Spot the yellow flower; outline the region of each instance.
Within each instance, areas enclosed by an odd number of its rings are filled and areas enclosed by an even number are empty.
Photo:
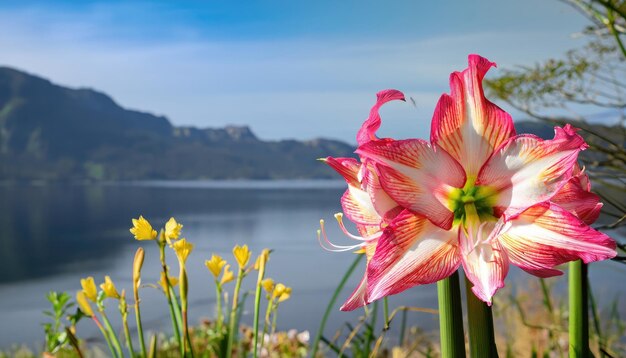
[[[105,276],[105,282],[99,286],[103,290],[107,297],[118,299],[120,298],[120,295],[117,290],[113,282],[110,277],[111,276]]]
[[[279,283],[275,285],[273,292],[273,298],[277,298],[283,294],[286,288],[285,284]]]
[[[273,279],[272,281],[271,277],[266,279],[262,280],[261,284],[264,289],[268,294],[272,294],[274,289],[275,284]]]
[[[89,299],[94,302],[96,302],[97,298],[97,288],[93,276],[88,276],[90,277],[85,278],[80,281],[84,295]]]
[[[194,245],[190,243],[184,238],[172,244],[171,246],[174,250],[181,266],[184,266],[189,254],[191,253],[194,247]]]
[[[213,254],[210,260],[205,260],[205,265],[208,269],[214,276],[216,278],[218,277],[222,269],[226,264],[226,262],[221,256]]]
[[[270,250],[266,248],[267,249],[263,249],[261,253],[257,258],[254,265],[254,270],[258,270],[260,269],[262,258],[265,265],[269,260]]]
[[[76,300],[82,312],[86,314],[88,316],[94,316],[94,313],[90,305],[86,295],[84,291],[78,291],[76,294]]]
[[[290,287],[286,287],[282,294],[279,296],[278,301],[278,302],[282,302],[290,298],[292,290]]]
[[[134,236],[136,240],[152,240],[156,238],[157,234],[156,230],[154,230],[149,222],[141,216],[137,219],[132,219],[133,227],[129,230]]]
[[[225,265],[224,270],[220,284],[222,285],[229,282],[234,280],[234,275],[233,271],[230,271],[230,265],[226,264],[228,265]]]
[[[283,283],[278,283],[274,288],[274,290],[272,296],[273,298],[278,299],[278,302],[282,302],[286,300],[290,297],[292,289],[290,287],[286,287]]]
[[[175,219],[173,217],[169,219],[169,220],[165,225],[165,237],[169,240],[176,240],[179,238],[183,225],[179,223],[177,223]]]
[[[165,278],[165,273],[161,272],[161,278],[159,282],[159,284],[163,289],[164,292],[166,292],[167,288]],[[170,287],[173,287],[177,285],[178,283],[178,279],[170,276],[168,279]]]
[[[251,252],[248,247],[247,245],[240,246],[238,245],[233,248],[233,254],[238,264],[240,269],[242,269],[247,265],[249,261],[251,256]]]

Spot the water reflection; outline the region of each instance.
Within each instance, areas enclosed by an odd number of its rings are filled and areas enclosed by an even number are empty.
[[[279,320],[279,327],[315,330],[331,293],[354,257],[349,253],[334,254],[323,251],[316,242],[315,233],[320,217],[332,222],[332,214],[340,210],[339,199],[344,189],[344,182],[152,182],[87,185],[0,185],[0,312],[0,348],[15,342],[43,342],[43,332],[40,324],[45,318],[40,312],[46,308],[45,293],[50,290],[77,291],[80,277],[93,275],[99,283],[105,275],[111,275],[120,289],[130,287],[132,262],[135,249],[141,244],[147,249],[142,283],[156,282],[159,277],[158,253],[154,244],[136,242],[128,231],[132,218],[142,214],[156,225],[162,225],[172,215],[184,224],[183,235],[197,246],[188,263],[190,286],[190,317],[193,322],[213,315],[215,299],[210,276],[203,264],[213,251],[233,261],[230,251],[234,244],[248,244],[256,255],[264,247],[275,249],[268,267],[268,275],[293,287],[293,298],[282,305]],[[142,292],[143,315],[148,329],[168,331],[169,327],[165,298],[156,290],[145,288]],[[616,275],[625,273],[622,267],[614,264],[599,264],[592,267],[591,273],[597,286],[598,296],[610,300],[618,293],[624,293],[626,288],[608,284]],[[406,304],[436,309],[436,288],[432,285],[415,288],[393,298],[390,305]],[[347,321],[354,320],[360,313],[347,314],[336,311],[329,323],[329,334]],[[436,317],[425,314],[411,315],[409,323],[428,328],[436,327]],[[83,338],[99,336],[91,322],[83,322],[79,328]],[[364,269],[360,268],[340,297],[345,299],[358,282]],[[335,225],[328,225],[329,235],[341,241],[342,236]],[[513,270],[507,281],[515,280],[517,270]],[[250,321],[251,312],[244,312],[244,321]],[[170,264],[175,270],[177,263],[171,254]],[[560,279],[562,287],[566,280]]]

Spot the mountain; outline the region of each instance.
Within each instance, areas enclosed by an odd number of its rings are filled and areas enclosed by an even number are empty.
[[[53,180],[92,179],[121,180],[146,179],[221,179],[244,178],[264,179],[283,178],[336,178],[334,173],[314,159],[327,156],[353,156],[354,147],[336,140],[318,139],[307,141],[286,140],[278,141],[263,141],[256,137],[249,127],[229,126],[221,128],[174,127],[166,117],[123,108],[105,94],[91,89],[71,89],[54,84],[47,80],[12,68],[0,67],[0,180],[30,180],[34,179]]]
[[[0,180],[80,180],[85,179],[110,180],[161,179],[229,179],[240,178],[263,179],[288,178],[337,178],[336,174],[326,166],[319,163],[316,158],[330,156],[353,156],[354,147],[342,142],[328,139],[267,141],[257,138],[250,128],[243,126],[229,126],[222,128],[174,127],[166,117],[123,108],[105,94],[91,89],[72,89],[54,84],[47,80],[9,67],[0,67]],[[619,143],[623,129],[610,126],[569,121],[574,125],[588,130],[580,132],[591,144],[599,138],[588,133],[598,133]],[[554,134],[553,126],[542,122],[522,121],[516,123],[517,133],[533,133],[545,138],[552,138]],[[581,155],[586,163],[607,163],[607,155],[590,150]]]

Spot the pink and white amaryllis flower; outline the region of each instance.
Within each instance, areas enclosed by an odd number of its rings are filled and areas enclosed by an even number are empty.
[[[330,242],[325,232],[324,221],[320,221],[321,229],[318,234],[321,246],[331,251],[351,251],[357,249],[365,253],[368,264],[375,251],[377,242],[383,231],[402,209],[399,205],[384,192],[374,171],[371,170],[371,166],[365,159],[362,163],[353,158],[339,158],[327,157],[322,160],[340,174],[346,181],[348,187],[341,199],[343,212],[335,215],[341,229],[348,237],[359,242],[354,245],[342,246],[336,245]],[[358,144],[363,145],[369,142],[379,140],[375,134],[381,123],[379,108],[385,103],[392,100],[404,100],[404,96],[401,92],[394,90],[388,90],[377,93],[377,102],[372,108],[357,137]],[[355,309],[369,303],[367,295],[367,278],[365,274],[360,283],[354,291],[342,306],[341,310],[347,311]],[[355,235],[349,232],[344,225],[342,218],[344,214],[351,221],[356,225],[359,234]]]
[[[511,116],[484,97],[482,79],[494,63],[476,55],[469,55],[469,68],[450,75],[451,94],[441,95],[432,120],[430,142],[419,139],[395,140],[372,140],[359,146],[357,152],[375,173],[384,191],[405,210],[392,220],[377,240],[375,252],[367,264],[367,302],[400,292],[415,285],[435,282],[451,275],[461,264],[476,296],[488,304],[497,290],[502,287],[511,263],[536,276],[547,277],[562,274],[555,266],[580,258],[586,263],[616,256],[615,241],[587,225],[597,217],[600,206],[596,196],[589,192],[588,178],[577,169],[578,153],[588,146],[573,126],[555,127],[554,139],[544,140],[529,134],[516,135]]]

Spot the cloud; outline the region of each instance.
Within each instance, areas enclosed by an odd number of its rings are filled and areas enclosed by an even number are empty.
[[[90,87],[106,92],[124,106],[166,115],[176,124],[203,126],[221,126],[227,124],[249,124],[262,138],[308,138],[321,136],[353,141],[354,133],[367,114],[378,90],[397,87],[416,99],[417,106],[395,104],[383,109],[383,114],[393,118],[384,124],[383,133],[392,136],[406,137],[407,129],[416,127],[417,135],[427,136],[428,123],[439,94],[446,91],[449,72],[465,68],[467,53],[478,53],[495,61],[502,67],[530,63],[561,52],[574,45],[561,31],[551,32],[542,31],[474,32],[418,38],[414,40],[383,38],[369,39],[323,38],[227,39],[203,38],[193,30],[178,26],[176,35],[163,39],[137,36],[130,24],[121,24],[116,28],[111,8],[93,7],[81,14],[48,11],[37,8],[5,10],[0,15],[0,62],[46,77],[57,83],[77,87]]]

